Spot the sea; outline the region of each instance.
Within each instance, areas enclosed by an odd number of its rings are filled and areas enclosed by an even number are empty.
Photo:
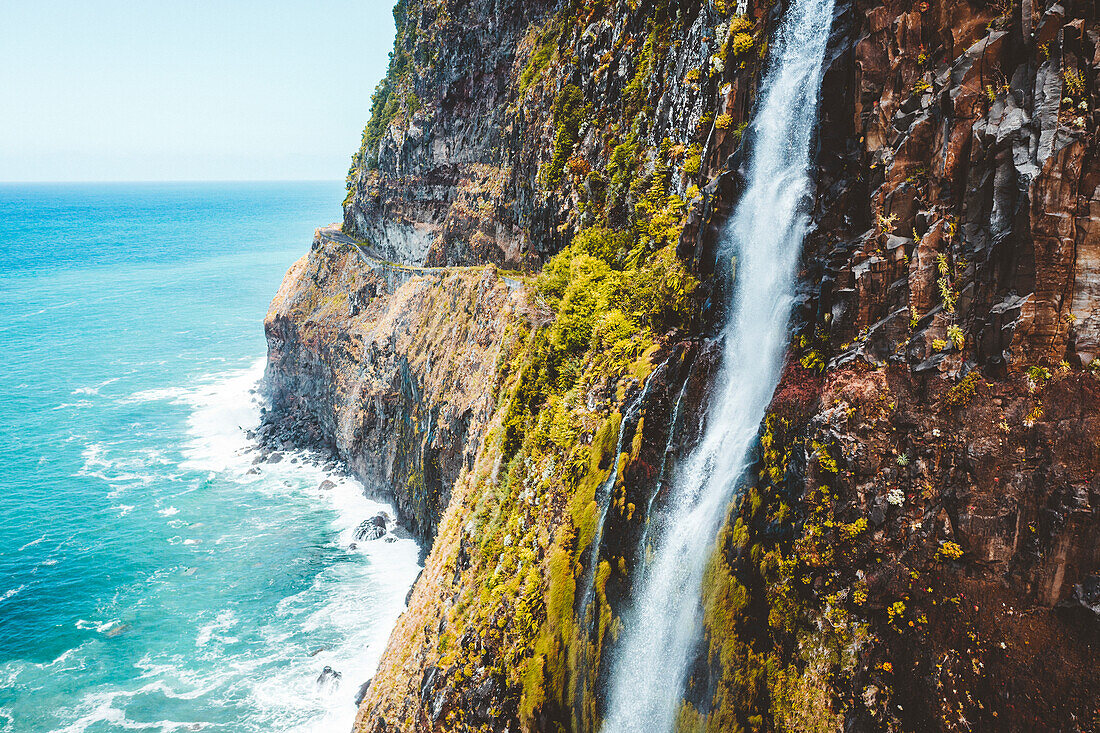
[[[391,507],[367,498],[357,481],[302,454],[260,464],[248,433],[260,420],[265,345],[262,318],[288,267],[308,251],[314,227],[341,219],[342,182],[272,183],[0,185],[0,732],[225,731],[350,731],[358,688],[371,677],[420,565],[416,542],[395,535],[351,547],[358,523]]]

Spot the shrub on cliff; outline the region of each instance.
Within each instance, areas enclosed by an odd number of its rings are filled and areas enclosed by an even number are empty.
[[[572,153],[578,137],[581,124],[589,112],[589,108],[580,89],[572,83],[562,89],[555,100],[553,111],[553,118],[556,131],[552,158],[543,172],[542,185],[546,188],[555,188],[561,184],[565,166]]]

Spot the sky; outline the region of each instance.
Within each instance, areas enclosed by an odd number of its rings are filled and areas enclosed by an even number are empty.
[[[0,0],[0,181],[343,180],[368,118],[370,95],[385,71],[394,31],[390,0]]]

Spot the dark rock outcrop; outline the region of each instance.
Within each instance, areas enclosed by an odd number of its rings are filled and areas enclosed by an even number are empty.
[[[317,687],[322,693],[330,694],[338,689],[342,678],[341,673],[326,665],[319,674],[316,680]]]
[[[369,541],[379,539],[386,535],[387,525],[386,516],[380,513],[372,517],[363,521],[357,528],[354,535],[355,539],[359,541]]]

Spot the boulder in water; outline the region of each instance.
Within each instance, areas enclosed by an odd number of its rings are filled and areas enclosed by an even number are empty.
[[[110,638],[116,637],[125,633],[130,630],[130,625],[125,623],[119,623],[112,626],[105,631],[105,635]]]
[[[362,522],[357,529],[355,533],[355,539],[367,541],[382,538],[386,533],[387,522],[385,514],[379,513],[374,516]]]
[[[339,686],[342,675],[331,667],[326,665],[317,678],[316,683],[319,689],[323,692],[330,693],[336,690]]]
[[[330,490],[335,487],[335,483],[328,479],[323,480],[318,487],[319,490]]]

